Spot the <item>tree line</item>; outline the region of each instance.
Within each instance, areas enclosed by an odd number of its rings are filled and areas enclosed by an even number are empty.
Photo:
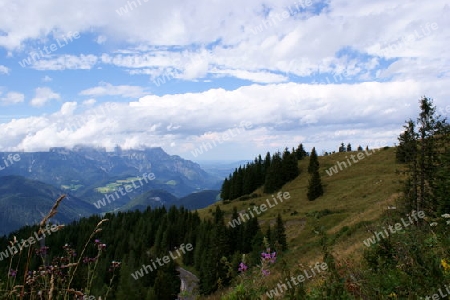
[[[303,145],[299,144],[298,148],[291,151],[286,147],[283,153],[277,152],[272,155],[268,151],[263,161],[261,155],[255,158],[253,162],[249,162],[243,167],[236,168],[232,174],[224,180],[221,190],[221,198],[224,200],[236,199],[244,195],[248,195],[260,187],[264,185],[264,193],[271,193],[280,189],[286,183],[296,178],[300,173],[298,166],[298,161],[303,159],[309,155],[304,149]]]

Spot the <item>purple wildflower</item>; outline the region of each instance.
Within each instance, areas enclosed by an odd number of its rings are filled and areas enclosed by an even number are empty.
[[[238,271],[241,272],[245,272],[248,268],[242,261],[239,265]]]

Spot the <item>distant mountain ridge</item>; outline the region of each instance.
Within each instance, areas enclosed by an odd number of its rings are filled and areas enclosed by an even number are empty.
[[[67,192],[56,188],[48,184],[18,176],[4,176],[0,178],[0,236],[7,234],[26,225],[33,225],[38,224],[49,211],[57,198]],[[124,204],[115,203],[104,208],[110,212],[139,210],[143,211],[150,207],[154,208],[164,206],[168,208],[171,206],[184,207],[191,210],[203,208],[216,202],[220,191],[216,190],[207,190],[193,193],[179,199],[167,191],[161,190],[151,190],[137,196]],[[94,214],[102,214],[102,211],[97,208],[93,204],[74,196],[69,193],[58,208],[58,214],[50,220],[55,223],[61,223],[66,224],[82,217],[87,217]]]
[[[49,212],[56,200],[64,192],[48,184],[28,179],[18,176],[4,176],[0,178],[0,236],[8,233],[25,225],[34,225],[39,223],[45,215]],[[74,196],[69,194],[66,198],[60,205],[58,209],[58,213],[51,221],[55,223],[67,223],[75,219],[92,215],[94,211],[94,207],[90,204]]]
[[[144,210],[149,206],[155,207],[163,205],[167,207],[173,205],[180,206],[182,197],[191,197],[184,203],[191,209],[198,209],[214,203],[223,178],[205,171],[198,164],[167,153],[161,148],[147,148],[140,150],[123,150],[117,146],[111,153],[104,149],[81,146],[77,146],[72,149],[61,147],[51,147],[48,152],[0,152],[0,235],[25,225],[37,223],[61,194],[68,194],[66,203],[70,202],[72,206],[65,208],[58,221],[65,223],[81,217],[108,212],[140,209]],[[152,178],[138,183],[145,176]],[[203,193],[204,189],[216,194],[212,196],[210,192]],[[195,193],[194,199],[189,195]],[[104,201],[108,198],[113,201]],[[100,200],[104,205],[99,205]]]
[[[144,191],[154,189],[163,189],[178,197],[183,197],[193,192],[208,189],[218,189],[223,178],[207,173],[198,164],[174,155],[168,155],[161,147],[151,148],[146,148],[142,150],[123,150],[117,146],[113,152],[108,152],[103,148],[96,148],[81,146],[77,146],[72,149],[61,147],[51,147],[48,152],[0,152],[0,157],[21,156],[19,160],[0,171],[0,176],[15,175],[44,182],[71,192],[76,195],[92,202],[102,196],[94,189],[125,178],[139,176],[145,173],[154,173],[156,178],[144,187]]]

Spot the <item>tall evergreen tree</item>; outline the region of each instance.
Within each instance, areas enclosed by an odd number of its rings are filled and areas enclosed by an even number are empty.
[[[318,170],[317,170],[313,172],[309,181],[308,187],[307,198],[311,201],[323,195],[324,191],[323,192],[323,187],[321,182],[321,178]]]
[[[417,153],[417,141],[418,137],[415,131],[415,123],[410,119],[404,127],[405,131],[399,135],[398,140],[399,140],[399,144],[396,149],[396,161],[400,163],[411,163],[414,158],[415,160]]]
[[[222,185],[221,193],[221,197],[223,200],[227,200],[230,199],[230,182],[227,177],[225,179]]]
[[[283,180],[284,184],[285,183],[294,179],[298,176],[299,173],[298,168],[298,161],[296,156],[295,153],[290,153],[288,149],[287,147],[283,153],[282,160],[282,171],[281,176]]]
[[[273,155],[272,159],[271,164],[268,171],[267,171],[265,183],[264,188],[264,192],[266,193],[270,193],[275,191],[282,187],[283,183],[282,173],[283,171],[282,160],[281,156],[279,152],[278,152]]]
[[[318,170],[319,166],[318,157],[314,146],[311,152],[308,168],[308,173],[313,173],[317,168]]]
[[[305,151],[303,146],[302,143],[300,143],[296,150],[296,152],[297,160],[301,160],[305,158],[307,155],[306,151]]]
[[[347,145],[346,152],[351,152],[352,150],[351,144],[349,142]]]
[[[287,250],[288,246],[287,244],[287,240],[286,236],[284,223],[282,219],[281,214],[278,214],[277,217],[274,232],[275,243],[277,243],[281,246],[281,250],[283,251]]]
[[[310,201],[314,200],[319,197],[323,195],[323,187],[321,182],[321,178],[319,172],[319,163],[315,148],[313,148],[311,153],[308,171],[311,175],[309,182],[308,188],[307,197]]]
[[[436,215],[438,208],[438,200],[436,193],[437,168],[439,165],[440,154],[445,147],[444,134],[446,126],[445,121],[435,114],[436,110],[431,99],[424,97],[419,101],[421,111],[415,124],[412,120],[408,121],[405,132],[399,136],[400,148],[397,160],[408,162],[408,169],[409,177],[405,186],[405,193],[409,207],[418,211],[425,210],[428,215]]]

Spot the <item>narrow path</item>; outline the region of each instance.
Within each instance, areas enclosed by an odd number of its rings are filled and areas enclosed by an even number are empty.
[[[181,300],[194,300],[196,296],[198,293],[198,284],[199,280],[196,275],[180,267],[177,270],[179,271],[181,280],[180,293],[178,299]]]

